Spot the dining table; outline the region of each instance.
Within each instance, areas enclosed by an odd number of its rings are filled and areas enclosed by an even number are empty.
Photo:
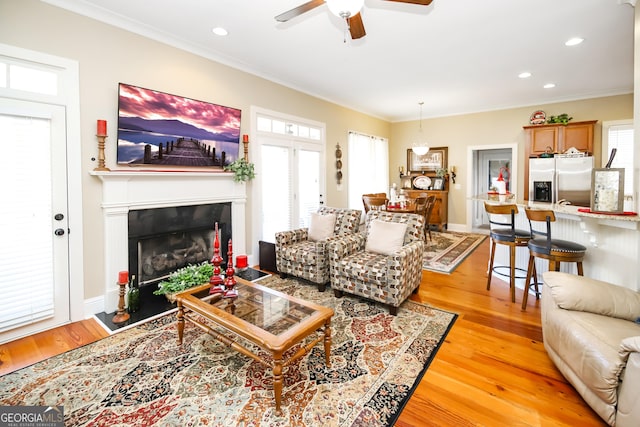
[[[386,210],[390,212],[403,213],[416,213],[416,199],[406,199],[400,201],[392,202],[388,202],[386,206]]]

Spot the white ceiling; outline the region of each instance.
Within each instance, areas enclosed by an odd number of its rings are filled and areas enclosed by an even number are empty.
[[[361,13],[367,34],[364,38],[344,43],[344,22],[335,16],[323,5],[286,23],[275,22],[275,16],[301,4],[306,0],[43,0],[50,3],[161,41],[341,105],[390,121],[417,120],[420,111],[419,102],[424,101],[423,118],[436,117],[628,93],[633,92],[633,7],[618,0],[434,0],[428,7],[381,0],[367,0]],[[574,47],[565,47],[564,42],[575,35],[584,38],[584,43]],[[230,34],[225,37],[213,36],[211,29],[216,26],[226,27]],[[533,73],[527,80],[516,76],[525,70]],[[554,89],[543,89],[543,85],[550,82],[557,84]]]

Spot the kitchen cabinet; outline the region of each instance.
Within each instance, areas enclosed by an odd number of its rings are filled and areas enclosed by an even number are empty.
[[[586,152],[593,154],[594,131],[597,120],[571,123],[570,121],[567,125],[559,124],[534,125],[524,126],[527,138],[527,157],[536,157],[549,150],[553,153],[563,153],[570,148],[574,147],[581,152]]]

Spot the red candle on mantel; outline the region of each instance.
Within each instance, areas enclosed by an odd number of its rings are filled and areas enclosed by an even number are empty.
[[[128,283],[129,280],[128,271],[120,271],[118,277],[118,283],[125,284],[123,283]]]
[[[249,142],[248,135],[249,134],[244,134],[243,137],[243,141],[244,143],[248,143]]]
[[[245,255],[238,255],[236,258],[236,268],[246,268],[248,267],[248,263],[247,256]]]
[[[106,120],[97,120],[97,136],[107,136],[107,124]]]

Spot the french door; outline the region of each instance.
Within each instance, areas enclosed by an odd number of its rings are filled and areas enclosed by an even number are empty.
[[[69,287],[69,260],[66,138],[65,107],[41,103],[4,98],[0,98],[0,134],[5,148],[0,159],[0,181],[4,183],[0,188],[0,221],[3,225],[3,235],[0,241],[0,293],[3,299],[3,307],[0,313],[0,343],[69,322],[70,318]]]
[[[261,240],[275,243],[275,232],[289,230],[308,226],[311,212],[316,212],[323,203],[323,197],[325,185],[323,144],[313,143],[293,138],[282,138],[274,136],[262,136],[259,141],[260,148],[259,181],[261,198],[260,207],[260,218]]]

